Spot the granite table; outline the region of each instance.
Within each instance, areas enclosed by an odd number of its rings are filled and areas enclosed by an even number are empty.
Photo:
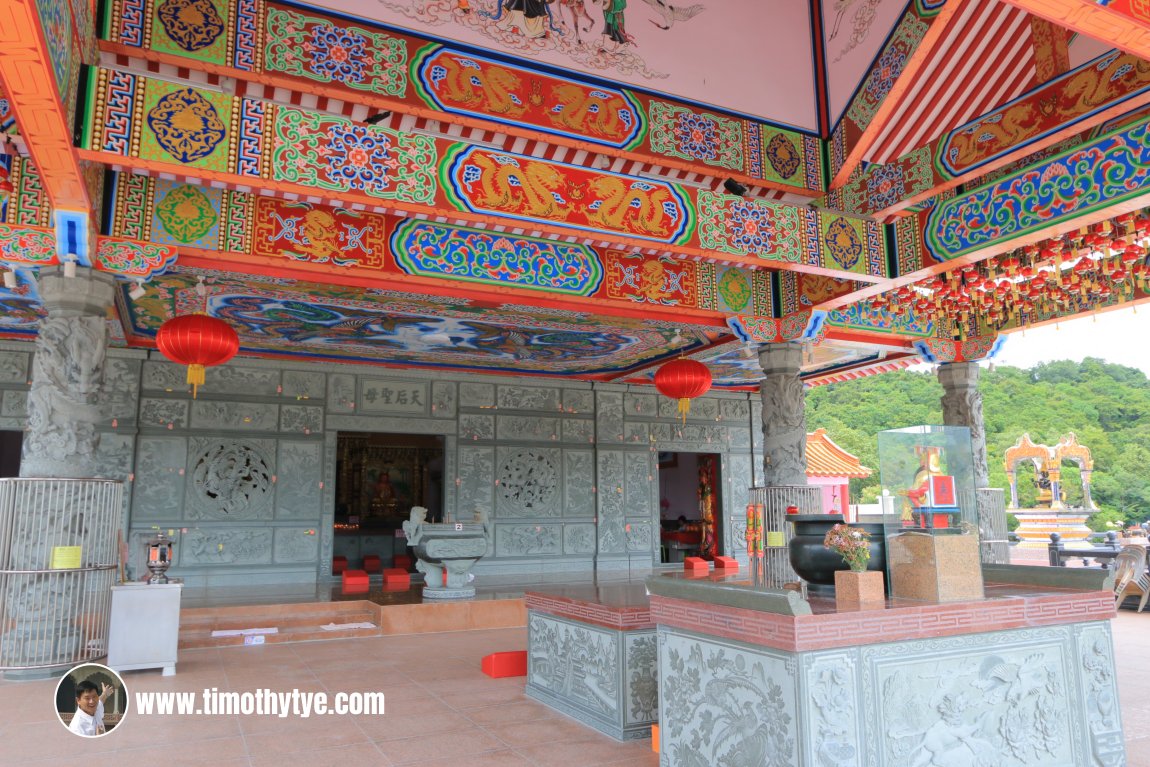
[[[526,694],[619,740],[649,738],[658,708],[656,639],[645,588],[640,584],[562,586],[529,591],[524,595],[528,616],[528,664]]]
[[[690,579],[679,573],[649,578],[650,617],[657,627],[661,766],[740,765],[784,765],[830,767],[926,767],[1126,764],[1109,619],[1116,615],[1111,587],[1099,571],[984,565],[985,599],[935,604],[889,600],[870,609],[837,609],[833,599],[803,599],[798,593],[757,588],[733,575]]]

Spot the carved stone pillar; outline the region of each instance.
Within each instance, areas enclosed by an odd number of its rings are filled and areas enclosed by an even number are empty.
[[[979,368],[976,362],[959,362],[940,365],[938,369],[938,378],[945,392],[941,400],[944,424],[950,426],[963,426],[970,429],[972,443],[974,484],[976,489],[989,487],[989,477],[981,393],[978,389]]]
[[[92,477],[95,471],[95,454],[100,440],[95,426],[101,415],[98,401],[103,383],[108,336],[107,313],[114,296],[114,281],[111,276],[78,267],[74,278],[64,277],[62,270],[42,270],[39,280],[39,293],[48,315],[40,322],[28,402],[28,428],[24,439],[20,473],[21,477],[74,478]]]
[[[793,343],[765,345],[760,349],[759,360],[765,375],[760,388],[764,442],[764,486],[805,486],[807,482],[805,453],[806,449],[805,398],[804,386],[799,376],[802,360],[802,345]]]

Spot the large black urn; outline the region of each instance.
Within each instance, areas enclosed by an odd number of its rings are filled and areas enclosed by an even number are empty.
[[[825,535],[834,525],[845,522],[842,514],[810,514],[806,515],[787,515],[787,521],[794,525],[793,536],[789,543],[789,559],[793,569],[806,582],[817,587],[834,587],[834,571],[848,569],[840,554],[823,546]],[[885,542],[883,524],[852,524],[871,535],[868,570],[885,572],[886,564]]]

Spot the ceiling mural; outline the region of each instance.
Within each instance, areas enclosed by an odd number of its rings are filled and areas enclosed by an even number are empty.
[[[828,73],[828,94],[832,121],[836,120],[849,103],[852,96],[906,6],[905,0],[820,0],[822,5],[823,41]]]
[[[196,275],[207,275],[207,312],[228,322],[239,334],[242,354],[262,354],[478,371],[609,377],[685,352],[696,351],[725,335],[721,329],[696,327],[652,320],[606,317],[591,314],[515,306],[493,307],[385,291],[341,288],[319,284],[221,273],[195,272],[185,269],[153,280],[148,294],[138,301],[119,301],[132,337],[151,338],[166,318],[203,309],[206,301],[195,293]]]

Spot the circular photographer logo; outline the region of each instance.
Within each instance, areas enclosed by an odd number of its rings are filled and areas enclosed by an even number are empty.
[[[127,712],[128,694],[122,678],[112,669],[100,664],[86,663],[73,668],[60,678],[56,688],[56,709],[61,723],[73,734],[83,737],[99,737],[110,732],[121,723]]]

